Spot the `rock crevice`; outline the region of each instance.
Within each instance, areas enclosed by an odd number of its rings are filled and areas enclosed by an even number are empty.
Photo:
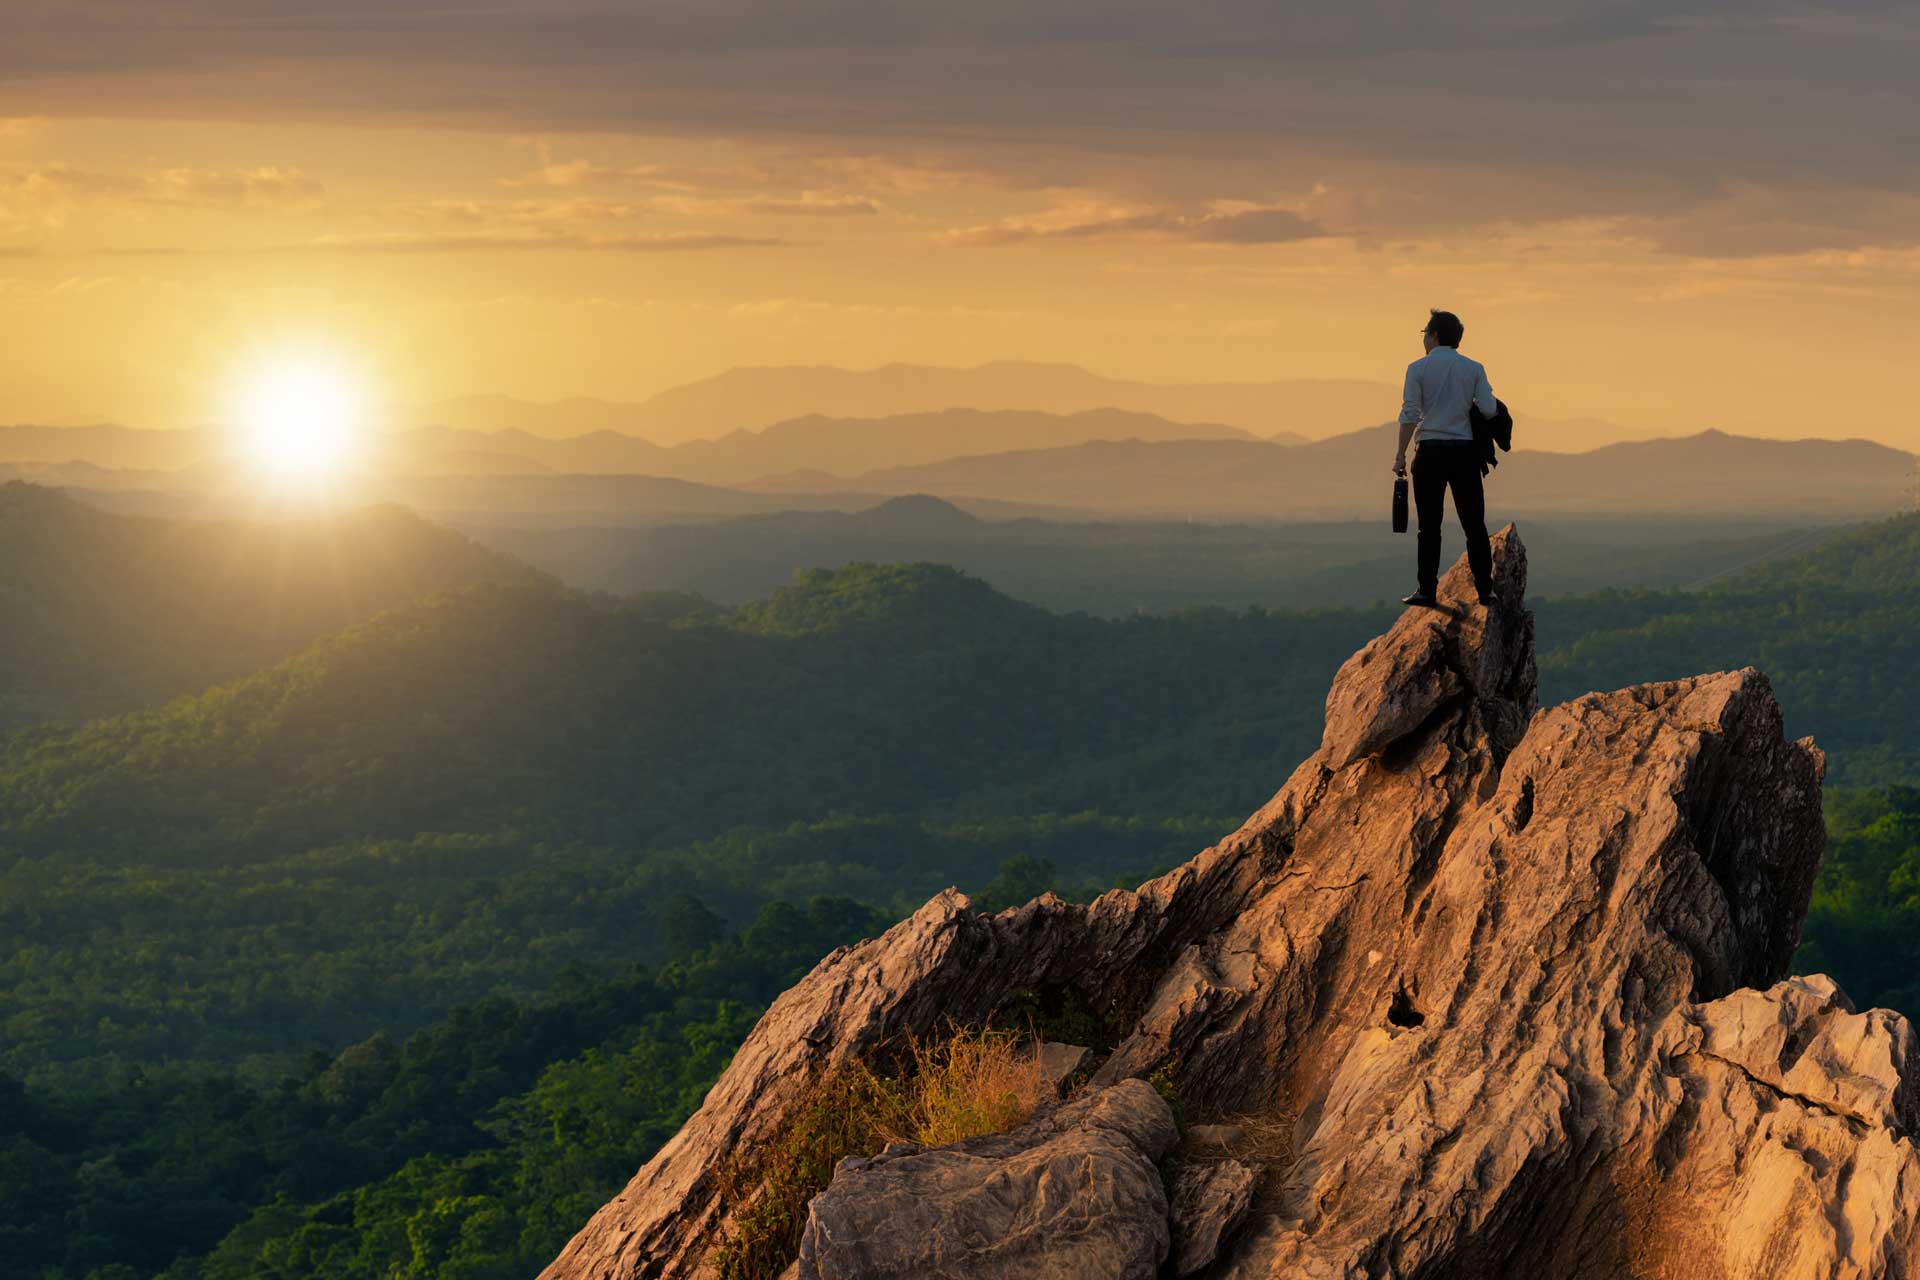
[[[546,1270],[552,1279],[706,1276],[716,1229],[736,1207],[719,1202],[714,1170],[767,1142],[816,1079],[898,1037],[988,1018],[1024,989],[1069,991],[1121,1019],[1125,1034],[1093,1073],[1090,1098],[1171,1076],[1190,1116],[1251,1117],[1291,1138],[1247,1165],[1259,1191],[1186,1274],[1241,1277],[1591,1277],[1920,1277],[1920,1072],[1911,1025],[1883,1009],[1858,1014],[1825,978],[1784,979],[1824,844],[1819,791],[1824,761],[1810,742],[1788,742],[1767,680],[1752,669],[1650,684],[1539,709],[1524,549],[1511,527],[1495,539],[1497,609],[1478,608],[1464,563],[1443,580],[1440,611],[1408,613],[1343,665],[1331,686],[1323,744],[1237,832],[1156,881],[1078,907],[1049,896],[987,918],[950,890],[882,937],[835,953],[770,1009],[695,1116]],[[967,1275],[1109,1275],[1069,1248],[1017,1273],[975,1258]],[[816,1204],[853,1221],[871,1172],[851,1169]],[[1172,1249],[1163,1203],[1149,1249]],[[833,1250],[819,1244],[809,1265],[831,1275]]]

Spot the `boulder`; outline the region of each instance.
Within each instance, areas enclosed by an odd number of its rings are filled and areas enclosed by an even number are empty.
[[[1048,1041],[1039,1045],[1041,1076],[1052,1085],[1056,1092],[1060,1091],[1074,1075],[1080,1071],[1090,1055],[1090,1049],[1084,1046]]]
[[[1171,1177],[1170,1210],[1172,1233],[1171,1271],[1182,1279],[1199,1273],[1219,1256],[1222,1246],[1244,1220],[1253,1202],[1257,1179],[1252,1169],[1232,1160],[1182,1163]]]
[[[1144,1082],[1130,1079],[1065,1105],[1049,1105],[1018,1129],[925,1151],[902,1144],[871,1158],[842,1160],[829,1187],[812,1201],[798,1260],[797,1280],[1071,1280],[1079,1277],[1154,1280],[1169,1249],[1168,1201],[1155,1163],[1178,1138],[1172,1114],[1164,1100]]]
[[[1592,694],[1539,710],[1523,546],[1511,527],[1494,541],[1498,607],[1479,608],[1464,563],[1443,580],[1439,611],[1410,610],[1338,671],[1321,746],[1238,831],[1163,877],[1078,907],[1048,896],[988,918],[950,890],[880,938],[834,953],[770,1008],[694,1117],[572,1241],[544,1274],[551,1278],[699,1277],[729,1214],[715,1171],[765,1144],[821,1076],[902,1036],[987,1020],[1022,992],[1051,991],[1104,1009],[1128,1031],[1091,1075],[1096,1090],[1155,1075],[1173,1080],[1189,1117],[1292,1117],[1294,1142],[1262,1176],[1263,1194],[1205,1274],[1238,1277],[1611,1280],[1665,1274],[1779,1280],[1920,1277],[1920,1159],[1915,1150],[1913,1028],[1888,1011],[1855,1012],[1825,979],[1785,980],[1823,847],[1818,749],[1787,739],[1766,677],[1751,668]]]

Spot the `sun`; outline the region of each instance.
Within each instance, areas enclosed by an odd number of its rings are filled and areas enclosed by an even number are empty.
[[[280,487],[313,490],[332,487],[360,462],[367,446],[369,406],[365,377],[349,363],[326,352],[279,353],[257,359],[239,380],[232,416],[237,446],[248,467]]]

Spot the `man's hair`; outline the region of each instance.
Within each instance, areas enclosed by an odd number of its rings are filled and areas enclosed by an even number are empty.
[[[1457,348],[1464,335],[1464,325],[1455,313],[1432,308],[1426,331],[1432,335],[1438,344]]]

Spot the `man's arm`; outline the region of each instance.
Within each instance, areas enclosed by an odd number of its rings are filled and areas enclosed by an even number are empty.
[[[1497,412],[1497,402],[1483,367],[1482,366],[1473,398],[1474,403],[1485,417],[1492,418]]]
[[[1406,452],[1423,413],[1422,395],[1416,368],[1410,365],[1407,371],[1403,392],[1403,399],[1399,420],[1399,437],[1393,471],[1397,476],[1406,472]]]

